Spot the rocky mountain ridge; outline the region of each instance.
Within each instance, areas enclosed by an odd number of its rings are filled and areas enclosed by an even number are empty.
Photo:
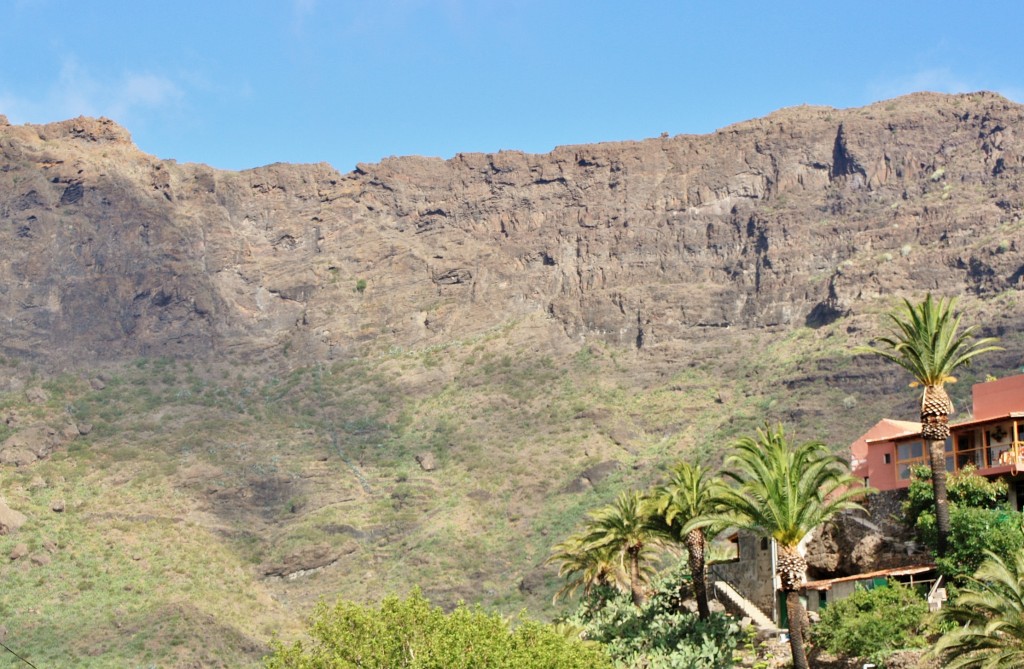
[[[238,173],[153,158],[136,150],[125,130],[108,120],[80,119],[41,126],[0,125],[0,230],[4,261],[0,267],[0,314],[7,323],[3,347],[10,354],[68,360],[105,359],[136,355],[267,355],[286,346],[317,359],[388,346],[427,346],[485,330],[510,319],[538,318],[550,338],[593,339],[636,349],[676,348],[725,330],[812,326],[873,309],[877,300],[926,290],[987,296],[1024,286],[1020,187],[1024,166],[1021,106],[989,93],[956,96],[917,94],[859,109],[791,108],[710,134],[559,148],[548,154],[461,154],[450,160],[394,157],[343,175],[326,165],[274,165]]]

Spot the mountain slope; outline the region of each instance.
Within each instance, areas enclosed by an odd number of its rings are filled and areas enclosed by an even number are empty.
[[[26,555],[3,566],[7,639],[52,664],[154,662],[240,665],[257,659],[274,629],[290,636],[318,596],[370,599],[417,583],[437,602],[470,601],[549,614],[555,572],[540,563],[583,513],[627,486],[649,486],[679,456],[715,465],[729,440],[768,420],[785,420],[801,438],[823,437],[840,450],[879,417],[913,418],[915,397],[901,374],[876,360],[852,357],[852,345],[867,342],[897,298],[932,291],[959,296],[970,320],[1004,339],[1005,352],[987,359],[951,389],[962,407],[972,379],[1021,367],[1024,272],[1024,108],[990,93],[959,96],[918,94],[858,109],[793,108],[705,135],[561,148],[543,156],[511,152],[440,159],[394,158],[342,175],[326,165],[273,165],[236,174],[145,156],[112,121],[82,118],[43,126],[0,126],[0,494],[29,521],[0,540],[0,556],[25,543]]]

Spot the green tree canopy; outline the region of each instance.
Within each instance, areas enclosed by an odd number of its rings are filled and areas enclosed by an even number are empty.
[[[566,636],[551,626],[522,618],[513,626],[500,616],[460,605],[448,615],[432,604],[416,589],[407,598],[387,597],[377,608],[340,600],[333,608],[321,602],[311,619],[308,631],[311,640],[307,643],[298,641],[289,646],[275,641],[272,654],[264,661],[268,669],[611,669],[611,663],[599,646]]]

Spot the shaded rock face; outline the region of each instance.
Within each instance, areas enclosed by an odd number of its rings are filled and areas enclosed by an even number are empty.
[[[929,564],[933,561],[927,548],[915,541],[914,534],[903,522],[902,505],[906,498],[904,489],[876,493],[863,501],[869,515],[859,511],[841,514],[836,520],[820,528],[808,544],[807,557],[811,579],[851,575],[885,569]]]
[[[879,297],[929,290],[986,295],[1024,287],[1024,195],[1024,108],[992,94],[950,96],[919,94],[859,109],[793,108],[705,135],[559,148],[548,154],[464,154],[447,161],[415,157],[391,159],[342,175],[327,165],[274,165],[238,173],[154,159],[133,147],[128,133],[108,120],[81,119],[40,126],[0,125],[0,312],[6,331],[0,348],[10,354],[54,361],[117,358],[128,355],[266,355],[287,345],[321,357],[374,346],[421,345],[479,333],[511,319],[540,318],[551,337],[594,338],[637,349],[680,345],[733,328],[817,326],[870,307]]]

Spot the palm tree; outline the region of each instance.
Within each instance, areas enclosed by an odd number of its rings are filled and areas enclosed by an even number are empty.
[[[568,580],[554,595],[553,602],[563,597],[570,597],[580,590],[585,598],[600,587],[613,587],[623,591],[628,590],[628,577],[618,556],[610,547],[588,548],[582,534],[578,532],[553,547],[552,555],[545,562],[559,564],[559,577]]]
[[[581,537],[584,547],[588,550],[609,550],[627,567],[632,601],[638,607],[646,601],[646,587],[651,571],[649,563],[649,541],[652,535],[648,503],[641,492],[621,492],[615,502],[590,513],[588,521]]]
[[[937,536],[937,552],[940,558],[945,555],[950,529],[950,522],[946,483],[945,442],[950,437],[949,416],[955,409],[943,385],[956,382],[953,372],[960,367],[969,365],[973,358],[983,353],[1003,349],[993,345],[995,338],[972,339],[976,326],[970,326],[960,332],[960,316],[953,314],[954,299],[933,301],[930,292],[920,304],[915,305],[906,300],[902,309],[889,315],[893,329],[892,335],[875,340],[883,347],[862,346],[855,350],[861,353],[871,353],[892,361],[912,374],[915,380],[910,386],[924,386],[920,414],[922,439],[927,441],[934,492]]]
[[[940,611],[938,620],[956,623],[961,627],[941,637],[932,653],[937,657],[944,657],[947,669],[1015,669],[1024,666],[1024,551],[1019,551],[1005,559],[987,550],[986,558],[969,584],[962,589],[955,604]]]
[[[699,616],[703,619],[710,617],[706,578],[706,553],[708,542],[724,528],[718,516],[720,493],[724,486],[719,478],[710,476],[708,471],[697,465],[681,462],[671,469],[669,482],[656,488],[650,497],[654,511],[651,519],[654,532],[659,536],[677,545],[685,545]]]
[[[802,642],[806,613],[800,601],[798,591],[805,580],[807,564],[801,552],[801,544],[809,534],[843,510],[863,508],[853,500],[867,493],[848,472],[848,465],[843,459],[831,454],[821,442],[813,441],[794,446],[787,440],[781,423],[774,431],[768,426],[758,430],[756,438],[744,437],[735,442],[723,468],[723,475],[736,483],[738,487],[722,490],[722,505],[732,513],[731,522],[738,527],[775,540],[778,548],[777,572],[786,600],[794,669],[807,669],[808,665]]]

